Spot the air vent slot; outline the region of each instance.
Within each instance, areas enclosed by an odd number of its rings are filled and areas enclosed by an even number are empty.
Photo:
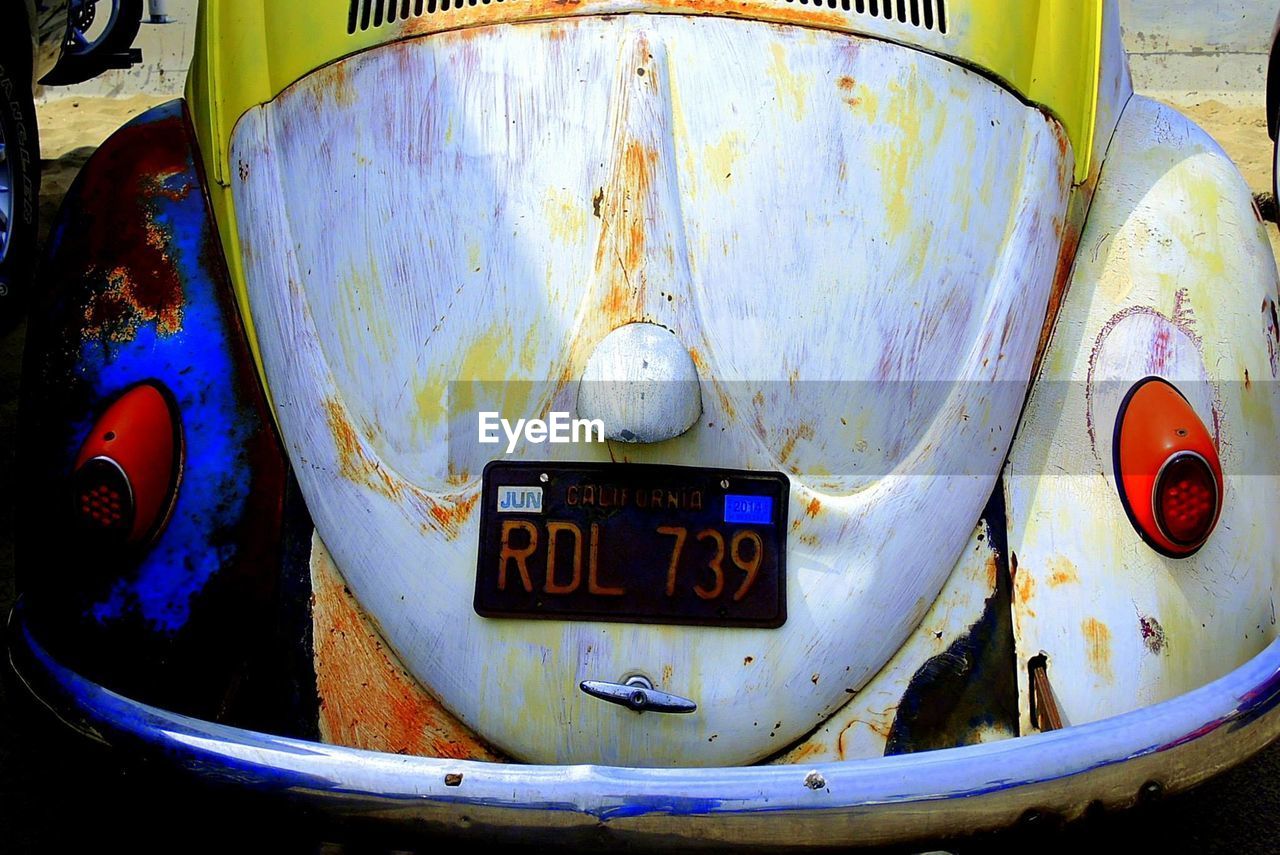
[[[784,0],[789,4],[839,10],[874,17],[945,34],[947,30],[946,0]],[[477,6],[516,0],[350,0],[347,33],[353,33],[412,18],[458,10],[466,6]]]
[[[835,9],[892,21],[945,34],[947,30],[946,0],[785,0],[789,3],[818,8]]]
[[[399,21],[445,12],[455,11],[467,6],[471,7],[505,2],[505,0],[351,0],[349,8],[347,32],[351,34]]]

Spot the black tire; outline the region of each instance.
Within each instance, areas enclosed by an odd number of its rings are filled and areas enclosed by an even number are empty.
[[[144,0],[97,0],[101,4],[118,4],[118,14],[110,29],[101,35],[89,53],[74,53],[68,47],[56,66],[40,82],[46,85],[71,85],[92,79],[109,68],[116,67],[113,57],[128,50],[132,45],[140,28],[143,11]]]
[[[13,54],[0,54],[0,132],[4,146],[5,163],[0,164],[0,183],[6,174],[11,185],[9,199],[10,221],[7,226],[0,222],[0,229],[8,230],[0,235],[0,331],[9,330],[23,316],[37,252],[37,228],[40,161],[37,127],[29,73],[13,59]],[[0,221],[5,220],[4,209],[0,207]]]

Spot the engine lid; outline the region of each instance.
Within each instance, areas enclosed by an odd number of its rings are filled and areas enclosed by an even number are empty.
[[[478,28],[385,46],[326,67],[244,117],[234,135],[235,203],[252,312],[280,428],[319,532],[356,596],[415,677],[468,725],[512,755],[531,761],[650,765],[745,763],[776,752],[824,720],[888,660],[939,592],[991,491],[1016,426],[1057,260],[1074,164],[1061,126],[983,77],[921,51],[819,30],[723,19],[633,15]],[[787,472],[790,482],[785,625],[773,629],[482,618],[474,610],[481,468],[505,448],[474,443],[478,411],[526,418],[575,409],[576,383],[603,339],[634,322],[669,329],[696,365],[702,414],[688,431],[659,443],[521,444],[510,459],[652,463]],[[699,705],[694,715],[638,714],[579,691],[582,680],[617,681],[634,674]]]

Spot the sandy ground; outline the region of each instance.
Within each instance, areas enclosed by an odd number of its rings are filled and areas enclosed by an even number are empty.
[[[66,191],[84,163],[97,147],[116,129],[131,118],[169,98],[150,95],[136,95],[126,98],[63,98],[38,104],[37,111],[42,162],[40,205],[40,224],[42,241]]]
[[[1233,160],[1255,193],[1272,190],[1272,144],[1267,133],[1264,104],[1246,107],[1234,107],[1213,100],[1188,105],[1177,103],[1172,104],[1211,134]]]
[[[1280,745],[1187,795],[1156,805],[1068,829],[1065,834],[1030,840],[1032,850],[1056,851],[1063,846],[1078,851],[1127,839],[1140,839],[1150,848],[1165,852],[1272,852],[1280,810]],[[123,99],[84,97],[46,101],[38,106],[44,174],[41,197],[41,216],[46,229],[71,181],[97,145],[119,125],[165,98],[139,96]],[[45,791],[13,756],[22,752],[17,740],[0,739],[0,790],[9,795],[0,798],[0,844],[11,843],[17,851],[48,851],[49,831],[65,824],[65,779],[56,780]],[[1195,104],[1176,104],[1209,131],[1237,163],[1255,193],[1271,192],[1271,147],[1260,102],[1256,107],[1233,107],[1213,100]],[[0,483],[11,483],[19,358],[23,333],[21,329],[0,339]],[[0,499],[0,605],[12,601],[12,507],[9,499]],[[108,807],[91,822],[124,823],[114,831],[131,839],[140,829],[122,815],[127,809]],[[960,851],[1023,851],[1026,840],[1005,838],[956,848]],[[0,734],[25,732],[14,721],[10,706],[0,697]],[[1280,232],[1269,225],[1273,246],[1280,253]],[[208,817],[194,819],[207,828]]]

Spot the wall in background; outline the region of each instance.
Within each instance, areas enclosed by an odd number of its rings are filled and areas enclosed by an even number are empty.
[[[1135,85],[1140,91],[1157,93],[1167,100],[1192,102],[1211,97],[1234,104],[1253,101],[1264,88],[1268,46],[1280,0],[1119,0],[1127,48],[1130,52]],[[71,94],[128,95],[142,92],[164,95],[181,93],[190,56],[198,0],[168,0],[167,4],[172,23],[161,25],[144,24],[136,45],[143,50],[144,63],[127,71],[112,71],[91,82],[67,89],[47,89],[45,98]],[[297,0],[255,0],[259,2],[293,2]]]
[[[1176,102],[1213,98],[1229,103],[1253,102],[1264,89],[1271,33],[1280,7],[1280,0],[1120,0],[1121,17],[1136,88]]]

